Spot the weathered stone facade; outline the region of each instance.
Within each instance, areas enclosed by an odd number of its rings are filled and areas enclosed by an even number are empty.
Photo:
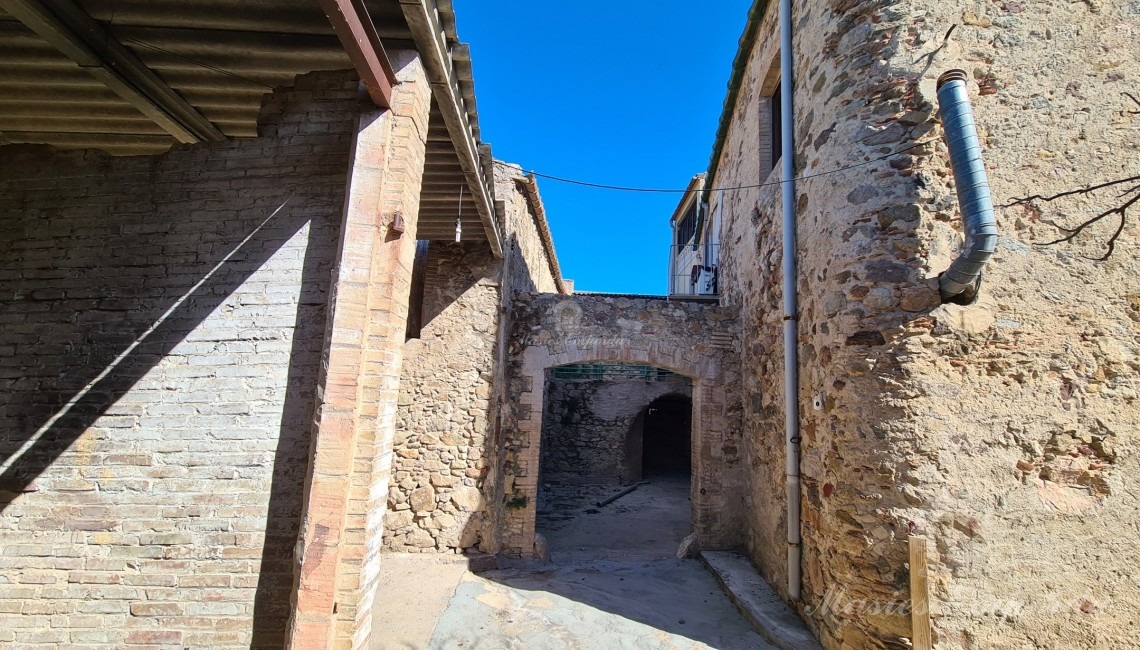
[[[633,481],[642,479],[641,456],[643,431],[638,430],[638,419],[654,399],[667,396],[692,397],[692,384],[683,377],[663,378],[659,380],[609,379],[559,379],[547,376],[543,417],[543,435],[541,439],[540,482],[580,482]]]
[[[639,363],[672,371],[692,380],[692,523],[704,548],[722,548],[740,544],[744,513],[739,491],[745,480],[739,428],[741,406],[735,388],[740,378],[736,310],[708,304],[605,295],[546,295],[517,296],[514,304],[509,363],[509,410],[505,413],[500,451],[503,475],[500,517],[504,553],[530,555],[533,546],[541,451],[542,414],[545,401],[545,371],[551,367],[588,362]]]
[[[257,137],[176,147],[163,155],[127,157],[26,146],[0,147],[0,521],[0,645],[18,647],[368,648],[382,551],[532,553],[540,475],[629,480],[630,417],[647,401],[676,387],[592,388],[546,381],[552,366],[595,362],[642,364],[672,370],[692,382],[692,523],[705,549],[745,546],[764,575],[787,596],[784,415],[790,407],[801,414],[803,574],[800,610],[828,649],[900,648],[909,644],[907,537],[919,533],[930,541],[934,630],[938,648],[1135,648],[1140,601],[1133,558],[1140,541],[1140,502],[1129,482],[1138,467],[1140,339],[1136,209],[1120,222],[1109,217],[1066,244],[1039,246],[1120,203],[1125,185],[1053,200],[1014,201],[1137,174],[1140,161],[1140,5],[1133,0],[1008,2],[895,0],[794,1],[795,151],[800,363],[800,394],[784,396],[780,173],[772,164],[779,49],[775,2],[756,2],[754,40],[740,55],[741,84],[728,107],[705,214],[721,214],[720,306],[623,296],[567,295],[535,182],[514,166],[490,161],[504,257],[482,240],[430,244],[423,300],[412,295],[418,212],[429,133],[447,150],[432,117],[433,87],[417,53],[391,50],[399,75],[388,110],[375,110],[352,73],[313,73],[266,97]],[[966,69],[998,209],[999,247],[974,305],[941,304],[936,279],[961,248],[961,226],[936,107],[935,78],[950,67]],[[403,338],[412,304],[423,309],[419,338]],[[1118,235],[1114,256],[1099,262],[1107,241]]]
[[[1126,223],[1113,258],[1098,264],[1079,255],[1099,256],[1118,222],[1108,221],[1063,246],[1035,246],[1064,235],[1046,221],[1076,224],[1116,204],[1113,190],[1061,202],[998,209],[1000,242],[977,304],[941,306],[935,279],[961,247],[960,223],[936,110],[935,78],[950,67],[967,69],[996,204],[1033,194],[1050,194],[1135,174],[1140,140],[1136,108],[1125,95],[1140,72],[1136,47],[1140,10],[1124,0],[1086,3],[864,2],[794,3],[796,135],[797,212],[800,310],[801,387],[794,399],[802,420],[803,611],[828,648],[894,648],[911,636],[909,616],[881,605],[908,601],[906,538],[917,531],[930,539],[934,623],[938,647],[1131,647],[1140,603],[1123,548],[1137,545],[1137,501],[1125,478],[1136,469],[1137,373],[1136,225]],[[749,459],[748,546],[755,561],[777,589],[786,589],[782,360],[779,186],[711,192],[712,209],[723,202],[722,301],[743,313],[744,455]],[[748,186],[780,180],[763,155],[771,95],[778,77],[777,3],[761,4],[757,45],[741,55],[747,66],[711,187]],[[925,142],[885,161],[864,163]]]
[[[444,281],[428,282],[424,305],[426,322],[419,338],[404,343],[406,363],[402,377],[392,482],[388,494],[389,512],[385,520],[385,546],[390,549],[456,552],[477,542],[485,508],[481,490],[489,462],[489,423],[493,423],[493,384],[501,289],[500,262],[493,259],[484,246],[433,242],[428,249],[428,274]]]
[[[459,552],[476,546],[487,551],[497,550],[497,534],[490,522],[496,493],[495,434],[502,402],[502,364],[508,320],[507,311],[516,293],[557,290],[549,233],[539,204],[529,198],[525,187],[529,182],[515,166],[496,162],[496,188],[507,246],[504,259],[496,260],[483,245],[431,242],[428,248],[421,337],[410,339],[404,344],[405,363],[401,379],[398,419],[394,447],[395,458],[384,528],[384,549],[407,552]]]
[[[638,431],[639,415],[643,421],[645,410],[655,399],[669,395],[691,398],[692,386],[685,378],[676,376],[650,380],[621,378],[599,379],[552,378],[547,371],[541,438],[540,479],[542,483],[591,482],[628,482],[642,479],[641,459],[643,427]]]

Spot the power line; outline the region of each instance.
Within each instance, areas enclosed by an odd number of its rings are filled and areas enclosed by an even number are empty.
[[[842,172],[879,162],[922,146],[936,142],[935,138],[913,144],[880,157],[828,171],[803,176],[787,180],[782,180],[766,183],[718,188],[711,188],[707,191],[720,191],[750,189],[779,185],[787,182],[811,179]],[[621,186],[589,182],[550,175],[531,170],[528,174],[559,182],[600,189],[645,193],[679,193],[702,192],[706,190],[651,188]]]

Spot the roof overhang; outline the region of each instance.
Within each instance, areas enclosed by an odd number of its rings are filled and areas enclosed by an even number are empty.
[[[494,214],[494,189],[489,146],[480,141],[469,50],[457,40],[454,11],[449,0],[216,0],[0,0],[0,144],[37,143],[64,149],[96,148],[113,155],[159,154],[176,144],[257,136],[257,120],[263,95],[275,88],[291,86],[296,76],[314,71],[355,69],[374,104],[387,107],[395,77],[384,49],[416,49],[421,55],[433,92],[418,231],[423,239],[453,239],[463,191],[463,239],[486,241],[497,256],[502,254],[501,238]]]
[[[567,292],[554,246],[552,233],[549,226],[543,203],[539,193],[536,177],[532,174],[525,175],[527,176],[515,178],[515,182],[522,188],[525,194],[539,234],[556,287],[559,293],[566,294]]]
[[[676,224],[683,216],[693,202],[698,200],[705,187],[706,173],[700,173],[693,176],[690,180],[683,195],[670,218],[670,225]]]

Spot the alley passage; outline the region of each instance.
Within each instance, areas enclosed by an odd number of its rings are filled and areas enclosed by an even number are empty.
[[[609,648],[682,649],[714,648],[723,650],[772,648],[740,615],[699,560],[675,558],[676,549],[688,531],[688,482],[681,477],[653,481],[604,508],[595,507],[591,498],[562,507],[576,511],[572,518],[539,524],[549,535],[552,563],[527,563],[477,575],[466,572],[458,564],[449,569],[426,557],[386,555],[386,571],[400,585],[383,593],[406,604],[385,608],[391,616],[430,616],[435,620],[419,622],[419,638],[406,632],[398,639],[391,620],[375,622],[382,638],[377,648],[387,650],[414,648],[481,650],[568,650]],[[420,593],[436,590],[435,602]],[[447,585],[428,584],[428,576]],[[419,606],[406,608],[410,598]]]

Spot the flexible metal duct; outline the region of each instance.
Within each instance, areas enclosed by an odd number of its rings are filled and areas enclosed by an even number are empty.
[[[997,229],[989,186],[981,154],[981,148],[966,86],[967,72],[956,68],[941,75],[937,83],[937,93],[944,132],[956,185],[959,206],[965,229],[965,241],[960,255],[940,277],[940,289],[943,302],[967,304],[975,300],[981,281],[983,269],[995,250],[997,241]]]

